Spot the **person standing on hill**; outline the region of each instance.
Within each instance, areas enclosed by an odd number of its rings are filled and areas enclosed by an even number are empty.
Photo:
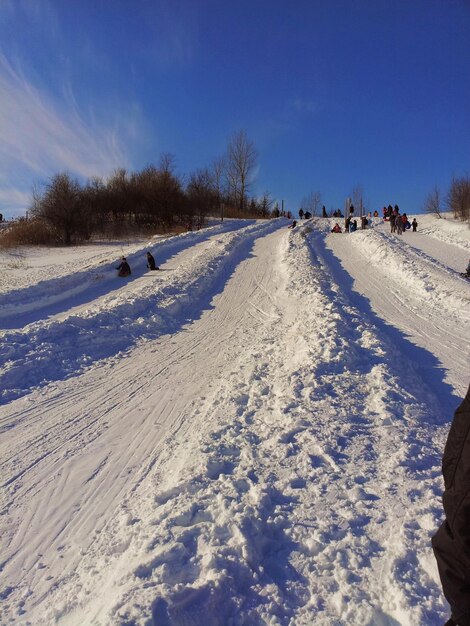
[[[413,218],[411,225],[412,225],[412,231],[415,232],[417,231],[418,222],[417,222],[416,218]]]
[[[120,265],[116,268],[118,271],[118,276],[121,277],[126,277],[130,275],[131,274],[131,270],[129,265],[125,257],[123,257],[122,256]]]
[[[403,224],[402,217],[399,213],[395,213],[395,228],[396,232],[398,235],[402,235],[403,231]]]
[[[156,266],[155,260],[153,256],[150,252],[148,252],[146,253],[147,261],[147,268],[151,270],[157,270],[160,268]]]
[[[451,607],[451,617],[444,626],[470,626],[470,386],[465,398],[455,412],[445,447],[442,462],[442,470],[445,486],[443,497],[443,506],[445,514],[445,520],[432,539],[432,545],[437,563],[443,592]]]

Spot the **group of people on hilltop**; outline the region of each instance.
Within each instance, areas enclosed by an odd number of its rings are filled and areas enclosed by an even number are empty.
[[[126,257],[122,256],[120,265],[116,268],[119,277],[126,277],[131,275],[131,269]],[[151,270],[159,270],[160,268],[156,265],[155,260],[152,254],[148,251],[146,254],[147,264],[147,268]]]
[[[391,226],[391,232],[393,233],[402,234],[406,230],[410,229],[415,233],[417,230],[418,223],[415,217],[410,223],[406,213],[401,214],[398,205],[393,206],[388,204],[388,207],[383,206],[382,212],[384,221],[389,221]]]
[[[418,222],[417,222],[416,218],[413,218],[412,222],[410,222],[406,213],[400,214],[398,207],[396,207],[393,211],[389,218],[391,229],[391,233],[395,233],[399,235],[403,234],[404,230],[408,230],[411,228],[413,232],[417,231]]]
[[[384,206],[382,210],[382,215],[384,220],[387,221],[390,219],[394,211],[399,210],[398,206],[396,203],[395,206],[389,205],[386,207]]]
[[[410,229],[415,233],[419,224],[415,218],[410,222],[406,213],[401,214],[397,205],[389,211],[384,207],[386,216],[383,220],[390,221],[392,233],[402,234],[406,230]],[[355,232],[358,228],[358,220],[354,217],[355,210],[353,205],[350,205],[349,214],[345,217],[344,232]],[[369,211],[367,215],[362,214],[360,218],[361,226],[362,231],[369,226],[372,217],[380,217],[377,209],[372,215]],[[341,227],[337,221],[331,230],[332,233],[343,232]],[[336,217],[338,215],[332,214]]]

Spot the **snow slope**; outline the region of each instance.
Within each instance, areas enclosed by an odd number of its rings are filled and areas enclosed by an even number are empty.
[[[330,264],[338,266],[337,259],[354,280],[354,289],[367,297],[380,317],[392,323],[416,343],[436,355],[447,371],[446,378],[462,397],[468,387],[469,373],[470,336],[467,330],[470,324],[470,306],[469,283],[459,275],[466,268],[470,254],[470,230],[467,226],[449,218],[439,220],[432,216],[420,216],[421,229],[419,233],[406,232],[401,236],[390,234],[389,224],[385,223],[370,231],[357,231],[344,246],[344,240],[333,234],[327,235],[327,248],[334,254],[329,257]]]
[[[150,625],[440,625],[447,614],[429,541],[442,518],[440,460],[451,416],[468,385],[470,287],[446,261],[451,250],[466,251],[460,229],[445,230],[432,221],[420,238],[434,243],[430,250],[406,233],[401,241],[380,225],[363,233],[331,235],[329,220],[310,220],[290,231],[283,220],[257,223],[232,222],[151,245],[162,272],[144,273],[144,245],[125,252],[134,270],[131,280],[117,280],[109,260],[95,250],[78,278],[62,263],[39,284],[30,278],[3,289],[0,388],[1,529],[0,616],[1,624]]]

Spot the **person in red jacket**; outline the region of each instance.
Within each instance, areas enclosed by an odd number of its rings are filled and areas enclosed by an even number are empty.
[[[445,447],[442,463],[442,469],[445,486],[443,497],[443,506],[446,518],[432,539],[432,544],[444,594],[451,607],[451,617],[445,626],[470,626],[470,386],[465,398],[455,412]]]

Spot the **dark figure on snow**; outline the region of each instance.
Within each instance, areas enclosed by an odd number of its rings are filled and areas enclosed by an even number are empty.
[[[312,216],[310,212],[308,211],[307,210],[304,214],[304,218],[306,219],[310,219]]]
[[[299,214],[299,218],[302,219],[304,215],[304,212],[302,208],[300,208],[298,214]]]
[[[322,209],[322,216],[323,218],[327,218],[328,217],[327,214],[325,206],[323,206]]]
[[[402,235],[404,226],[402,217],[399,213],[395,213],[395,226],[396,232],[398,235]]]
[[[451,607],[451,618],[445,626],[470,626],[470,428],[470,386],[465,398],[455,412],[445,447],[442,463],[442,469],[445,486],[443,497],[443,506],[446,519],[432,539],[432,544],[437,563],[443,591]]]
[[[129,265],[125,257],[122,257],[120,265],[116,268],[118,271],[118,276],[123,277],[129,276],[131,274],[131,270]]]
[[[293,220],[291,225],[287,228],[291,228],[294,229],[296,227],[297,223],[297,221],[295,220]]]
[[[417,231],[418,222],[417,222],[416,218],[413,218],[411,225],[412,225],[412,231],[415,232]]]
[[[147,268],[151,270],[157,270],[160,268],[156,266],[155,260],[153,256],[150,252],[148,252],[146,253],[147,261]]]
[[[466,266],[466,271],[463,273],[461,275],[467,278],[470,278],[470,259],[469,259],[467,267]]]

